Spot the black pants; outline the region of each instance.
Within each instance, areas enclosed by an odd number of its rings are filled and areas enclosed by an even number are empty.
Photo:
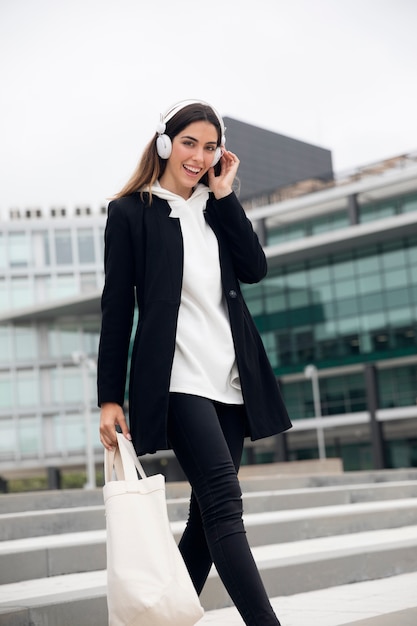
[[[245,425],[245,411],[243,406],[222,404],[197,396],[171,392],[168,422],[168,437],[177,458],[192,487],[189,518],[179,546],[197,592],[201,592],[213,562],[224,585],[247,626],[279,626],[279,622],[273,611],[248,544],[242,518],[242,505],[241,492],[237,476],[243,448]]]

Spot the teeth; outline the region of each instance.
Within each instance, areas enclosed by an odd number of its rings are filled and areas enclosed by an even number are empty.
[[[186,165],[184,165],[185,168],[191,172],[196,174],[200,172],[200,168],[196,168]]]

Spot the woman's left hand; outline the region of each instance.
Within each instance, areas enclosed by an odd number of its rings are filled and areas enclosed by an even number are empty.
[[[215,177],[214,169],[212,166],[208,171],[208,177],[209,187],[217,200],[228,195],[232,192],[232,185],[234,181],[240,162],[237,156],[230,151],[224,150],[223,154],[220,160],[221,170],[219,175]]]

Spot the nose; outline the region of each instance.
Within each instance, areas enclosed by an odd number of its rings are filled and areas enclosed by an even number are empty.
[[[194,151],[193,158],[195,160],[201,162],[204,160],[204,148],[201,146],[196,146]]]

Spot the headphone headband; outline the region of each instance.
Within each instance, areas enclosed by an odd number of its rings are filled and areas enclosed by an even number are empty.
[[[166,123],[171,119],[181,110],[187,106],[191,104],[199,104],[210,107],[216,116],[219,122],[221,130],[222,142],[223,144],[225,140],[225,128],[224,123],[222,118],[215,108],[211,105],[205,101],[199,100],[194,100],[190,99],[180,101],[171,106],[164,114],[161,114],[161,126],[164,125],[164,129],[158,134],[162,134],[165,130]]]

